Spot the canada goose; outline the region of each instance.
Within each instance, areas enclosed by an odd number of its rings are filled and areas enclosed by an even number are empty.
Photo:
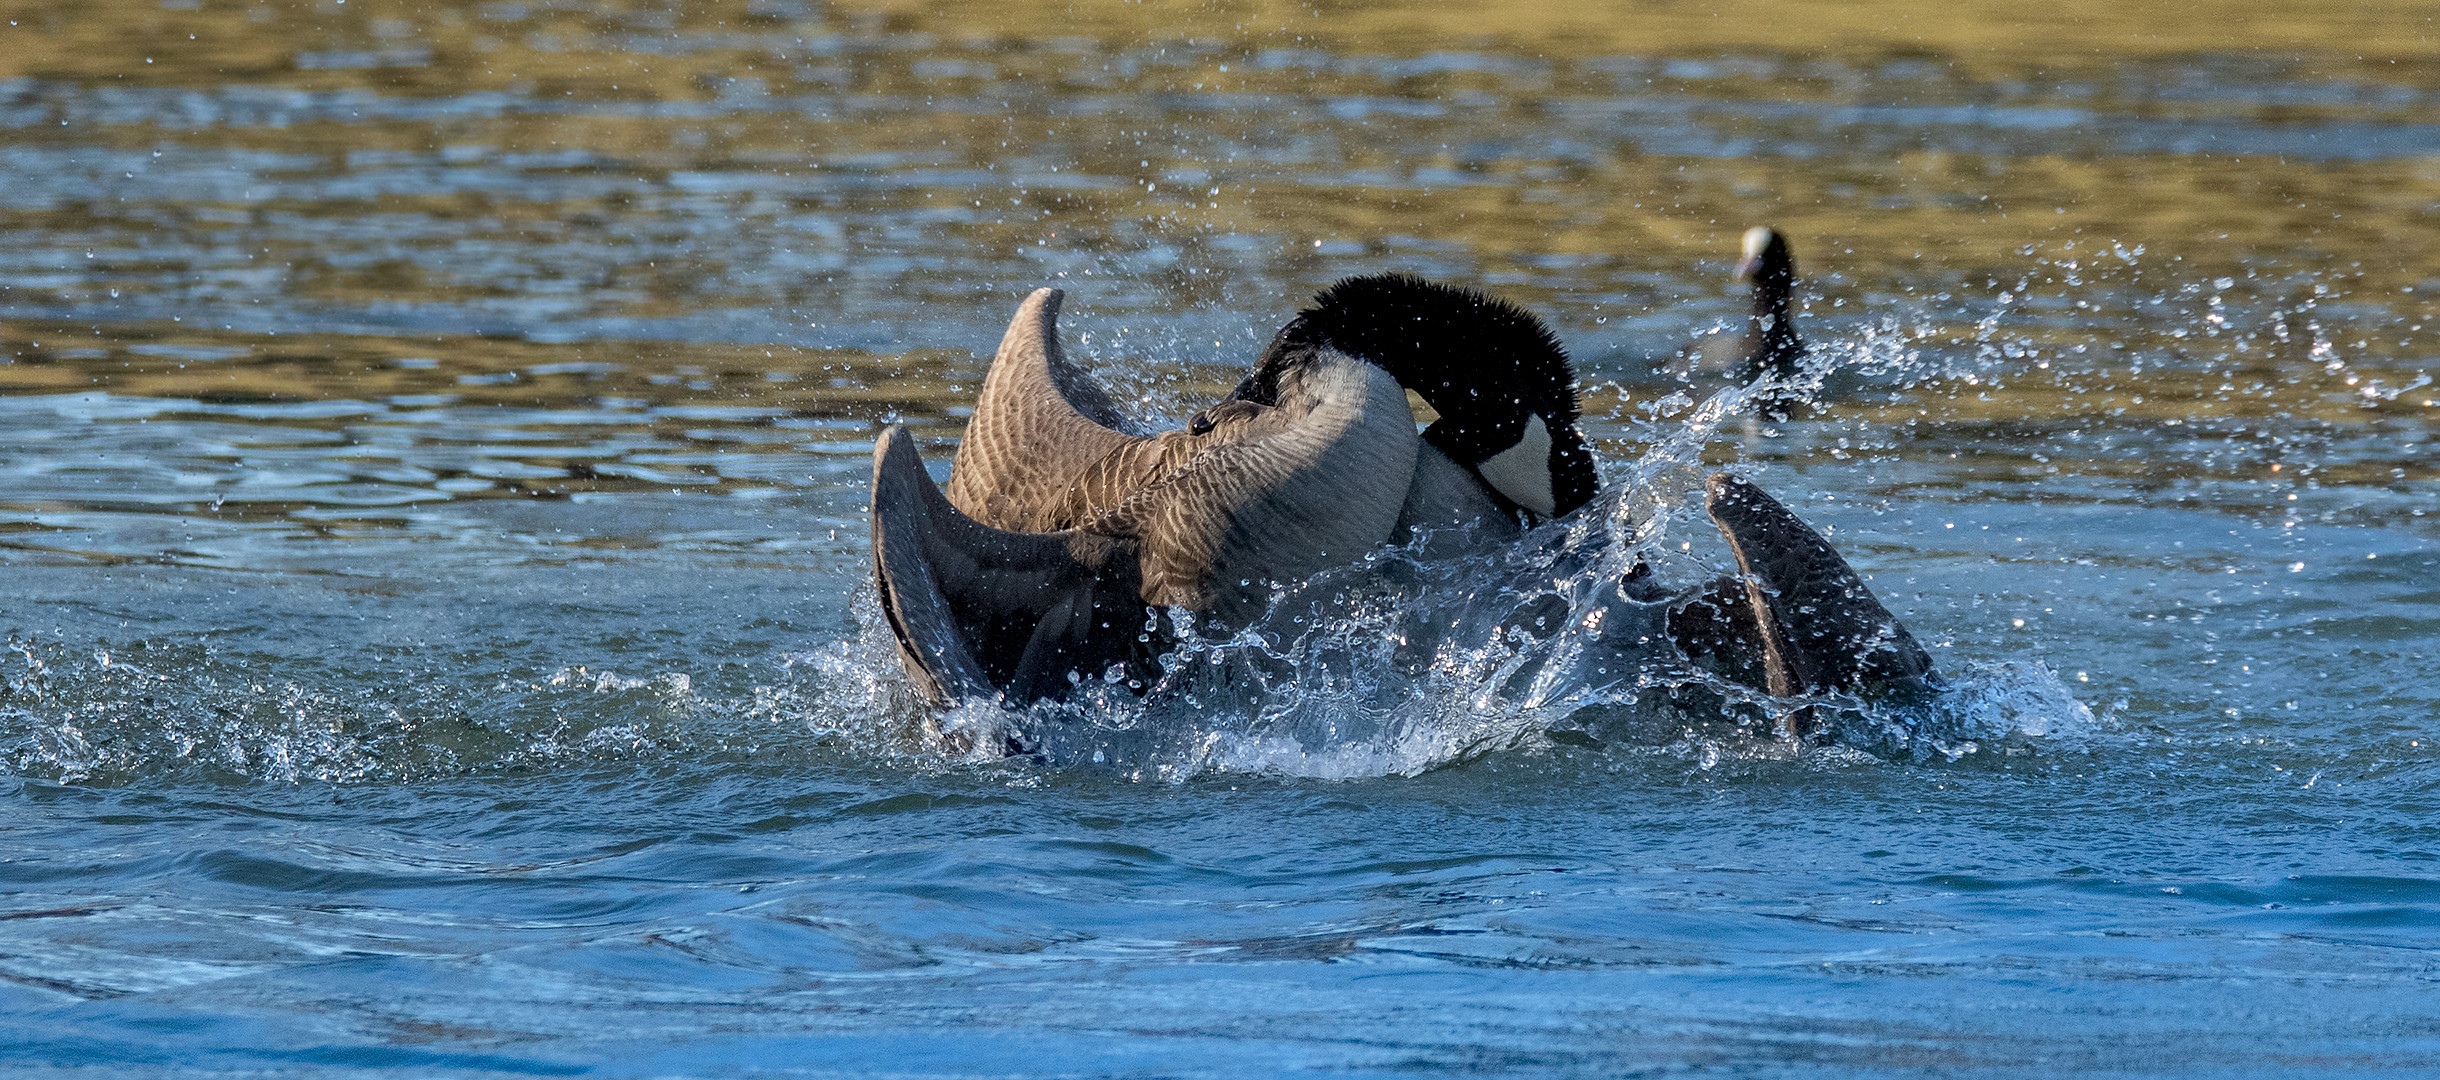
[[[1170,639],[1155,609],[1176,606],[1240,627],[1261,614],[1273,587],[1355,559],[1417,527],[1458,524],[1478,544],[1517,538],[1525,522],[1568,514],[1594,497],[1598,477],[1580,429],[1572,371],[1559,344],[1529,313],[1481,294],[1394,274],[1340,281],[1281,330],[1242,384],[1178,431],[1136,432],[1096,383],[1066,360],[1055,328],[1061,292],[1039,289],[1020,306],[988,374],[945,493],[931,481],[905,429],[892,425],[876,442],[872,516],[876,582],[911,681],[934,704],[992,695],[1012,704],[1061,695],[1091,679],[1148,684]],[[1856,661],[1810,654],[1841,642],[1911,640],[1821,539],[1750,484],[1717,479],[1711,507],[1753,585],[1716,612],[1687,607],[1684,649],[1783,695],[1840,686],[1822,673]],[[1420,436],[1404,393],[1410,388],[1441,414]]]
[[[1061,292],[1038,289],[1019,307],[986,378],[945,494],[933,489],[904,430],[886,431],[876,449],[874,519],[877,571],[912,674],[936,700],[997,688],[1018,701],[1061,692],[1072,674],[1148,663],[1145,607],[1179,606],[1236,625],[1259,612],[1271,587],[1356,558],[1416,527],[1473,523],[1477,539],[1515,537],[1523,520],[1564,515],[1591,499],[1598,485],[1591,454],[1578,428],[1573,371],[1557,341],[1532,315],[1488,296],[1396,274],[1341,280],[1278,333],[1248,378],[1179,431],[1138,432],[1093,380],[1066,360],[1056,329]],[[1441,417],[1418,436],[1407,388],[1431,404]]]
[[[1742,252],[1733,277],[1751,284],[1751,299],[1741,365],[1736,369],[1735,377],[1745,383],[1765,374],[1783,379],[1794,375],[1807,348],[1793,325],[1791,299],[1796,276],[1791,250],[1785,235],[1768,226],[1757,226],[1744,233]]]
[[[1759,225],[1744,233],[1741,256],[1734,269],[1734,280],[1751,284],[1751,301],[1744,331],[1736,335],[1723,333],[1707,336],[1684,349],[1671,365],[1679,377],[1689,381],[1721,379],[1743,385],[1765,375],[1783,380],[1795,375],[1807,348],[1793,323],[1792,302],[1795,272],[1790,246],[1784,235],[1774,228]]]

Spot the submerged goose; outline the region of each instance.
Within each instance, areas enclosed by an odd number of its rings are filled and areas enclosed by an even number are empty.
[[[1242,384],[1177,431],[1139,432],[1092,379],[1065,359],[1055,326],[1062,293],[1039,289],[1021,305],[997,352],[944,492],[931,481],[906,430],[892,425],[876,443],[872,519],[878,590],[912,683],[934,704],[991,696],[1011,705],[1056,696],[1115,671],[1148,684],[1169,641],[1155,610],[1173,605],[1239,627],[1260,616],[1275,583],[1291,583],[1429,527],[1450,526],[1474,545],[1515,540],[1527,523],[1569,514],[1595,496],[1599,479],[1581,430],[1572,368],[1556,340],[1531,314],[1485,295],[1396,274],[1342,280],[1280,331]],[[1825,542],[1757,488],[1716,477],[1711,512],[1737,551],[1744,577],[1676,610],[1669,632],[1683,651],[1779,695],[1845,687],[1864,677],[1928,676],[1929,662]],[[1406,391],[1412,390],[1440,415],[1419,434]]]

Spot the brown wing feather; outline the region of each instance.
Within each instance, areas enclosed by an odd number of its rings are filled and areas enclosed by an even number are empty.
[[[1296,581],[1324,567],[1354,560],[1392,537],[1421,445],[1403,390],[1381,368],[1349,359],[1298,374],[1298,392],[1282,396],[1295,405],[1234,410],[1205,433],[1171,432],[1116,456],[1090,475],[1067,512],[1095,512],[1074,522],[1087,530],[1139,538],[1144,596],[1149,603],[1208,610],[1232,623],[1254,614],[1270,580]]]
[[[985,382],[947,486],[947,501],[980,525],[1016,533],[1072,532],[1130,541],[1141,555],[1139,578],[1143,602],[1234,614],[1264,594],[1261,581],[1300,579],[1323,566],[1350,560],[1390,538],[1415,468],[1418,439],[1403,390],[1380,367],[1334,352],[1287,375],[1279,408],[1246,402],[1212,412],[1210,425],[1148,437],[1131,432],[1105,392],[1065,358],[1055,326],[1062,293],[1046,288],[1029,296],[1013,319]]]
[[[1098,383],[1066,359],[1055,325],[1064,293],[1048,288],[1036,290],[1022,303],[1003,338],[954,461],[946,498],[957,508],[986,526],[1021,532],[1053,532],[1047,513],[1083,473],[1104,459],[1141,442]]]

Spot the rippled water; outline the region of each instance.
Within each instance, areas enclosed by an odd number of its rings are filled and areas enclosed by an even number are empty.
[[[2173,19],[2077,1],[1999,17],[1888,6],[1550,11],[1467,5],[1213,8],[727,4],[96,2],[0,8],[0,787],[0,1058],[21,1074],[1249,1075],[1300,1071],[2419,1074],[2440,1058],[2440,731],[2440,386],[2440,29],[2415,5],[2206,3]],[[1411,683],[1384,679],[1360,619],[1270,644],[1271,711],[1032,717],[1040,758],[977,762],[910,710],[866,596],[865,483],[876,426],[903,420],[943,465],[1002,325],[1026,290],[1066,287],[1070,344],[1144,414],[1175,419],[1221,390],[1305,296],[1340,275],[1395,269],[1488,288],[1546,315],[1579,358],[1605,472],[1694,572],[1721,556],[1682,498],[1707,466],[1738,465],[1829,532],[1959,684],[1938,716],[1805,749],[1719,715],[1516,691],[1490,641]],[[1812,337],[1849,391],[1813,418],[1763,425],[1651,364],[1743,310],[1726,276],[1739,232],[1767,220],[1795,239]]]

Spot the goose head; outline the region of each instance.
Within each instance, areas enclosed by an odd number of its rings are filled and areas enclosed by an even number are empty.
[[[1734,269],[1734,280],[1741,282],[1752,282],[1758,294],[1775,291],[1783,297],[1792,286],[1795,277],[1791,250],[1785,236],[1772,227],[1758,226],[1746,231],[1743,236],[1742,255]]]
[[[1474,473],[1505,503],[1541,518],[1561,517],[1588,502],[1598,490],[1598,478],[1588,444],[1578,427],[1579,407],[1572,365],[1556,338],[1537,318],[1514,305],[1476,291],[1429,282],[1402,273],[1345,278],[1326,289],[1278,335],[1249,385],[1258,384],[1274,365],[1327,350],[1375,364],[1440,413],[1423,434],[1425,441]]]

